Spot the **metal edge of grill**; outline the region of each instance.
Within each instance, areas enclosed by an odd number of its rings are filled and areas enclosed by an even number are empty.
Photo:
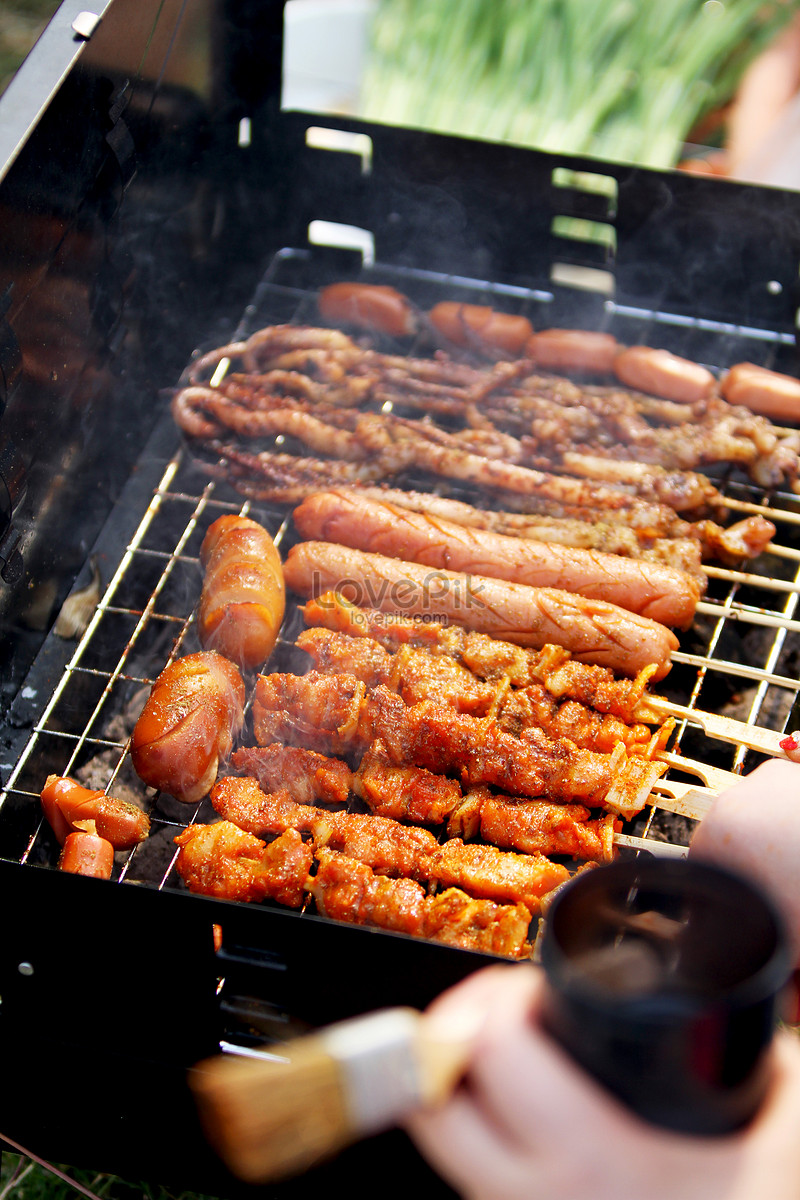
[[[171,887],[172,834],[186,822],[187,812],[159,811],[164,868],[147,882],[137,879],[139,851],[118,866],[118,879],[136,886],[109,889],[117,898],[101,906],[93,882],[64,877],[46,868],[54,848],[32,815],[46,760],[65,770],[99,756],[115,782],[124,772],[126,732],[104,728],[103,716],[120,698],[122,712],[172,654],[190,645],[199,574],[196,553],[203,523],[212,513],[247,510],[241,499],[201,475],[181,451],[169,421],[160,422],[92,549],[103,567],[105,590],[88,632],[76,647],[48,637],[13,705],[5,756],[0,833],[0,874],[20,911],[0,978],[7,1027],[18,1029],[19,1120],[30,1128],[40,1115],[34,1065],[49,1047],[56,1062],[64,1039],[52,1038],[45,992],[63,999],[65,986],[112,1003],[138,974],[146,976],[136,1003],[148,1018],[142,1071],[132,1070],[128,1045],[113,1054],[127,1097],[122,1116],[136,1129],[148,1104],[156,1122],[166,1109],[155,1102],[160,1061],[180,1062],[210,1042],[243,1048],[258,1038],[286,1035],[287,1011],[313,1023],[381,1003],[387,988],[393,999],[423,1000],[483,960],[478,956],[353,929],[339,929],[332,945],[329,924],[309,914],[263,912],[183,894]],[[644,341],[654,333],[678,351],[722,368],[741,356],[784,370],[797,360],[791,296],[797,287],[796,261],[768,237],[748,294],[724,297],[726,284],[712,279],[726,245],[709,253],[695,313],[683,287],[676,299],[640,277],[650,233],[641,216],[661,193],[661,175],[583,161],[543,158],[542,179],[562,174],[560,201],[547,199],[517,246],[482,255],[498,270],[484,279],[469,227],[441,254],[441,210],[428,232],[407,218],[415,190],[435,187],[431,163],[444,145],[468,182],[444,207],[485,203],[490,189],[517,184],[519,158],[489,146],[476,184],[473,145],[401,131],[369,130],[378,187],[372,189],[352,158],[311,144],[309,126],[366,136],[357,124],[289,113],[283,122],[294,157],[278,199],[314,193],[313,215],[349,220],[377,234],[369,250],[306,248],[310,212],[301,204],[285,219],[289,231],[301,235],[275,256],[245,315],[242,330],[270,319],[299,319],[313,310],[313,286],[344,270],[432,295],[492,301],[623,331]],[[714,580],[698,636],[677,654],[669,688],[692,708],[724,706],[746,722],[774,729],[791,729],[797,717],[797,558],[789,555],[770,563],[769,592],[732,578]],[[678,729],[672,748],[733,773],[752,768],[759,755],[740,746],[710,741],[687,720]],[[619,224],[618,253],[614,262],[556,231],[551,216],[562,210]],[[751,191],[675,181],[678,232],[686,218],[687,199],[715,197],[729,216],[735,195],[750,201],[749,245],[762,234]],[[792,494],[765,495],[739,479],[724,481],[728,494],[770,510],[790,551],[798,501]],[[574,186],[581,171],[613,179],[619,193],[639,193],[618,222],[609,204]],[[687,831],[655,808],[635,829],[647,841],[668,839],[682,853]],[[769,226],[786,214],[786,244],[795,243],[796,198],[761,193]],[[90,1016],[107,1037],[113,1024],[96,1014],[67,1009],[66,1046],[77,1047]],[[117,1114],[91,1132],[90,1146],[106,1140],[117,1163],[126,1157]],[[289,536],[285,511],[249,506],[281,542]],[[409,178],[381,193],[381,169],[394,153]],[[204,997],[192,1019],[171,1019],[187,992]],[[534,254],[539,287],[519,277],[517,257]],[[225,925],[223,957],[214,957],[210,930],[218,919]],[[211,1170],[201,1145],[189,1135],[182,1155],[195,1154],[201,1170]],[[319,179],[341,186],[341,195],[318,203]],[[661,244],[647,268],[657,274],[670,256]],[[268,158],[245,182],[260,184],[270,175]],[[576,269],[596,273],[589,289],[576,285]],[[487,242],[494,240],[505,213],[487,223]],[[47,1119],[45,1135],[59,1147],[57,1121]],[[525,189],[510,208],[516,216],[526,211]],[[442,269],[420,270],[430,251]],[[91,1072],[85,1087],[101,1089],[102,1076]],[[164,1095],[179,1094],[174,1071]],[[129,182],[123,161],[116,161],[124,189]],[[318,983],[335,972],[337,988]],[[76,587],[87,579],[88,563],[77,576]],[[387,981],[370,991],[373,975]],[[288,636],[278,653],[289,654]]]

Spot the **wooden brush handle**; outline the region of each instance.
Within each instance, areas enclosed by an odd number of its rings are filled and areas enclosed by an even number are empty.
[[[416,1108],[440,1102],[450,1094],[464,1070],[472,1040],[467,1035],[441,1036],[415,1010],[394,1008],[333,1026],[318,1034],[296,1039],[260,1057],[219,1056],[201,1063],[192,1070],[189,1080],[207,1137],[232,1172],[249,1183],[261,1183],[298,1173],[362,1136],[391,1127]]]

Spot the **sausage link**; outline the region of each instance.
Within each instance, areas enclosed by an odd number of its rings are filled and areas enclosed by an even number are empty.
[[[95,878],[110,879],[114,863],[114,846],[104,838],[92,833],[79,831],[71,833],[66,837],[59,860],[59,868],[67,872]]]
[[[789,421],[800,421],[800,381],[790,376],[772,371],[748,362],[733,365],[721,382],[721,394],[729,403],[746,407],[752,411],[778,420]]]
[[[408,299],[390,286],[348,282],[338,282],[320,290],[317,303],[321,316],[333,325],[343,324],[396,337],[411,337],[417,332],[418,320],[416,312]]]
[[[665,626],[602,601],[595,601],[557,589],[537,588],[476,575],[431,568],[326,542],[308,541],[292,546],[284,567],[287,584],[296,594],[308,598],[334,589],[355,604],[409,617],[450,621],[470,629],[536,649],[548,644],[562,645],[579,661],[599,664],[632,676],[649,666],[656,666],[652,679],[659,680],[670,671],[670,655],[679,645],[677,637]]]
[[[227,515],[219,518],[209,527],[200,549],[200,561],[205,571],[198,613],[198,636],[204,649],[217,651],[245,671],[262,665],[273,649],[285,611],[285,590],[281,562],[272,538],[260,524],[246,517]]]
[[[409,560],[431,567],[477,574],[540,588],[557,588],[595,600],[603,600],[670,626],[689,628],[702,592],[696,578],[664,564],[529,540],[468,527],[346,491],[330,491],[311,495],[294,512],[294,523],[304,538],[331,541],[357,549]]]
[[[237,667],[215,651],[206,651],[184,657],[168,665],[155,681],[132,735],[131,756],[135,770],[144,782],[187,803],[195,803],[208,793],[216,778],[220,762],[226,760],[232,750],[233,740],[242,728],[245,696],[244,684]]]
[[[614,360],[614,371],[618,379],[627,386],[669,400],[687,403],[693,403],[710,397],[714,393],[715,379],[711,372],[697,363],[679,357],[666,350],[642,346],[633,346],[621,351]]]
[[[622,348],[612,335],[600,332],[553,328],[534,333],[527,343],[525,354],[538,366],[557,371],[606,374],[613,372],[615,360]]]
[[[44,814],[58,841],[63,845],[70,833],[80,830],[95,833],[112,844],[114,849],[129,849],[148,837],[150,825],[149,818],[136,805],[107,795],[101,790],[88,789],[70,777],[50,774],[41,793],[41,801]]]
[[[428,314],[428,319],[437,331],[454,345],[484,353],[499,353],[512,358],[520,357],[534,332],[527,318],[517,315],[498,312],[489,307],[445,301],[434,306]]]

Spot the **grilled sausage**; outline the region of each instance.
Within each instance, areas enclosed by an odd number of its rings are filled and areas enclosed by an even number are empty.
[[[662,398],[679,402],[692,403],[708,398],[713,394],[715,385],[714,376],[703,366],[677,356],[666,350],[634,345],[621,351],[614,360],[614,371],[618,379],[627,386]]]
[[[304,538],[332,541],[354,548],[420,563],[426,566],[482,575],[539,588],[558,588],[614,604],[672,627],[689,628],[701,594],[698,580],[669,566],[588,550],[582,550],[470,528],[423,513],[414,512],[386,502],[363,498],[349,491],[329,491],[310,496],[294,512],[295,524]]]
[[[722,380],[720,392],[729,403],[746,407],[752,411],[777,420],[800,421],[800,381],[790,376],[769,370],[746,361],[731,367]]]
[[[245,689],[237,667],[214,650],[186,656],[168,665],[155,681],[132,735],[131,756],[135,770],[144,782],[187,803],[195,803],[205,796],[215,781],[220,761],[227,759],[235,737],[242,727]]]
[[[534,333],[527,343],[525,354],[539,366],[556,371],[607,374],[613,371],[615,359],[622,349],[612,335],[600,332],[553,328]]]
[[[110,879],[114,862],[114,848],[110,842],[103,837],[87,832],[79,831],[67,834],[59,860],[59,868],[67,872],[97,878]]]
[[[653,680],[662,679],[670,669],[670,654],[679,646],[676,636],[665,626],[602,601],[595,601],[560,590],[541,588],[432,568],[320,541],[308,541],[292,546],[284,567],[288,587],[304,598],[339,589],[349,601],[386,612],[450,622],[525,646],[561,645],[580,661],[599,664],[632,675],[654,664]]]
[[[491,307],[446,301],[436,304],[428,314],[428,319],[437,331],[454,345],[491,354],[498,353],[513,358],[521,356],[534,330],[526,317],[494,311]]]
[[[273,649],[284,613],[285,591],[281,562],[272,538],[261,525],[247,517],[228,515],[219,518],[209,527],[200,550],[200,561],[205,570],[198,614],[198,633],[203,649],[216,650],[245,671],[262,665]]]
[[[103,791],[88,789],[70,777],[50,774],[40,795],[44,814],[59,842],[64,845],[69,834],[78,831],[95,833],[110,843],[114,849],[128,849],[145,839],[148,835],[150,826],[149,817],[133,804],[107,795]]]
[[[339,282],[323,288],[318,295],[318,308],[323,318],[335,325],[344,324],[397,337],[413,336],[417,330],[418,320],[416,312],[408,299],[392,287],[351,282]]]

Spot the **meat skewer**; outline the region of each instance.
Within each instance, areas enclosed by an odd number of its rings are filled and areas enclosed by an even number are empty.
[[[464,818],[482,789],[472,789],[465,798],[458,781],[411,765],[399,766],[392,762],[379,738],[368,747],[356,769],[351,769],[345,761],[298,747],[289,747],[276,743],[263,747],[242,747],[231,762],[239,773],[255,779],[262,791],[273,794],[284,790],[296,803],[314,806],[315,798],[327,803],[332,798],[326,788],[323,795],[316,793],[320,778],[335,778],[337,782],[337,804],[345,806],[350,790],[377,816],[418,825],[439,826],[446,822],[450,836],[458,836],[465,831]],[[662,776],[653,784],[653,793],[647,800],[663,809],[697,820],[702,820],[715,793],[711,789],[669,780]],[[580,806],[572,804],[558,806],[564,815],[575,818]],[[289,763],[289,773],[282,773],[281,763]],[[551,852],[545,844],[537,848],[543,853]]]
[[[512,686],[523,687],[540,682],[555,699],[570,698],[603,713],[610,713],[629,724],[637,722],[636,708],[645,696],[647,687],[656,672],[653,664],[646,665],[633,679],[618,679],[609,668],[577,661],[561,646],[547,644],[536,650],[454,625],[401,614],[392,614],[390,622],[380,610],[354,605],[339,592],[329,590],[306,602],[301,611],[307,624],[344,632],[355,637],[370,637],[391,651],[405,645],[424,647],[452,656],[480,678],[492,681],[507,678]]]
[[[268,844],[226,820],[212,825],[192,824],[174,839],[180,848],[176,861],[176,870],[191,891],[233,900],[256,902],[269,898],[291,907],[299,908],[303,905],[307,878],[313,862],[313,851],[296,830],[290,829]]]
[[[656,780],[666,771],[666,764],[639,757],[627,758],[622,744],[609,756],[578,748],[570,739],[553,739],[532,726],[519,738],[498,729],[493,723],[466,716],[431,700],[409,707],[395,694],[379,684],[368,693],[365,685],[351,676],[325,676],[313,671],[303,676],[275,674],[258,678],[253,705],[255,738],[261,745],[281,740],[326,748],[336,754],[358,753],[380,738],[391,762],[400,765],[412,764],[438,774],[457,775],[468,786],[487,784],[515,795],[577,801],[603,807],[630,818],[645,805]]]
[[[570,877],[567,867],[551,862],[539,853],[524,855],[499,851],[495,846],[467,845],[460,839],[453,839],[441,847],[433,833],[384,818],[340,811],[330,812],[293,803],[280,794],[266,795],[252,779],[229,778],[217,782],[210,798],[219,815],[260,838],[292,829],[312,832],[315,847],[322,845],[368,865],[377,874],[409,878],[445,886],[456,885],[476,897],[504,903],[524,903],[532,914],[538,912],[540,898]]]
[[[369,637],[390,651],[402,646],[420,647],[429,652],[451,655],[481,678],[497,681],[507,675],[514,686],[523,689],[538,681],[555,698],[569,697],[602,713],[611,713],[630,726],[639,722],[661,726],[666,719],[685,720],[700,726],[707,735],[774,756],[784,753],[780,745],[784,734],[692,707],[682,706],[646,690],[651,675],[645,672],[635,680],[617,679],[606,669],[573,662],[563,648],[550,646],[536,652],[452,626],[395,618],[389,626],[381,613],[353,605],[332,591],[306,603],[302,610],[306,625],[338,631],[353,637]]]
[[[387,413],[363,413],[321,405],[281,403],[256,411],[214,390],[193,387],[177,394],[171,407],[177,424],[189,437],[215,439],[228,430],[249,440],[282,434],[294,437],[313,450],[360,465],[365,463],[374,478],[389,477],[416,468],[433,474],[562,504],[612,510],[635,509],[646,500],[679,509],[721,505],[721,496],[705,477],[677,472],[669,479],[654,472],[649,475],[636,474],[635,490],[610,483],[533,469],[509,460],[509,438],[502,438],[502,448],[486,455],[486,440],[469,433],[447,433],[428,423],[406,419]],[[512,457],[523,458],[520,447]]]
[[[519,958],[529,952],[528,933],[531,917],[525,905],[499,905],[490,900],[474,899],[456,887],[428,897],[420,884],[408,879],[391,879],[376,874],[364,864],[326,849],[316,852],[319,865],[316,873],[309,881],[309,889],[321,913],[333,919],[376,926],[487,953]]]
[[[376,641],[316,627],[302,632],[294,643],[311,656],[315,669],[331,675],[340,672],[352,674],[371,687],[381,683],[398,692],[407,704],[418,703],[434,693],[441,702],[474,716],[493,715],[498,727],[519,734],[526,725],[534,724],[555,736],[567,736],[582,748],[609,753],[621,742],[629,753],[652,753],[668,739],[673,723],[667,720],[657,745],[653,746],[649,729],[643,724],[629,726],[611,714],[601,714],[574,701],[556,702],[540,683],[532,683],[521,689],[511,689],[505,679],[492,684],[478,679],[471,671],[449,656],[433,653],[429,649],[407,646],[392,654]]]

